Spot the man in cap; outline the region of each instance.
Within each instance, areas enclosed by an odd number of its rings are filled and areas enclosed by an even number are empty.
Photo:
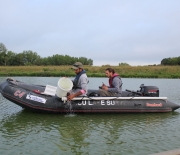
[[[86,96],[88,88],[88,79],[86,73],[86,72],[87,71],[83,70],[83,66],[81,62],[77,62],[72,66],[72,70],[73,68],[75,73],[76,73],[76,76],[74,80],[73,81],[73,87],[71,91],[69,92],[68,97],[67,95],[68,100],[72,100],[74,97],[81,96]]]

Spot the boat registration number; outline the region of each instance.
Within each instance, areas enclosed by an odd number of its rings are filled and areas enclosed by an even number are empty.
[[[111,100],[100,100],[100,105],[104,106],[107,105],[115,105],[115,101]],[[79,105],[94,105],[92,101],[84,100],[82,101],[80,101],[82,102],[77,104]],[[99,102],[98,101],[98,103],[99,103]]]

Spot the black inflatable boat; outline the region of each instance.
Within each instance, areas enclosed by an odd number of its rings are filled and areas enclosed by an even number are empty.
[[[168,101],[167,97],[159,97],[159,91],[158,87],[154,86],[146,86],[142,84],[139,91],[135,91],[127,90],[123,92],[121,97],[102,97],[98,96],[96,90],[89,90],[88,96],[84,97],[78,97],[74,98],[70,103],[65,96],[60,98],[56,94],[51,92],[56,87],[50,86],[44,86],[38,85],[28,84],[9,78],[0,84],[0,93],[7,99],[22,107],[23,108],[38,112],[51,113],[66,113],[72,111],[75,113],[122,113],[129,112],[127,113],[138,112],[170,112],[175,110],[179,108],[179,105]],[[50,91],[46,91],[49,89]]]

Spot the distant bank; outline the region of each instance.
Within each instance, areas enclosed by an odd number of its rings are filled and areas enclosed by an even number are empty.
[[[103,67],[95,66],[83,66],[86,71],[88,76],[91,77],[105,77],[105,68],[110,67],[114,68],[117,73],[123,78],[180,78],[180,66],[101,66]],[[74,77],[75,75],[74,71],[71,68],[71,66],[0,66],[0,76],[31,76],[48,77],[52,76],[53,77],[61,77],[63,76]]]

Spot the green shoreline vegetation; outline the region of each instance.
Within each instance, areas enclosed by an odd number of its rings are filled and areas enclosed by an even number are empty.
[[[6,47],[3,43],[0,43],[0,76],[28,76],[51,77],[61,77],[63,76],[74,77],[75,75],[74,71],[71,69],[71,65],[78,61],[83,63],[85,69],[89,77],[105,77],[105,70],[108,66],[114,68],[117,73],[123,78],[180,78],[180,56],[171,58],[164,58],[159,65],[153,64],[155,65],[141,66],[131,66],[126,63],[119,63],[118,66],[104,65],[100,67],[96,66],[93,66],[93,60],[85,57],[72,57],[68,55],[57,54],[52,56],[44,57],[43,58],[35,52],[30,50],[24,51],[20,53],[16,53],[11,51],[8,51]]]
[[[105,74],[105,68],[110,67],[114,68],[117,73],[123,78],[172,78],[180,79],[180,66],[164,66],[160,65],[154,66],[112,66],[108,65],[99,67],[100,66],[91,66],[85,65],[84,68],[87,72],[88,77],[106,77]],[[71,66],[0,66],[0,76],[8,76],[6,77],[13,76],[28,76],[49,77],[60,77],[65,76],[70,77],[74,77],[75,75],[74,71],[71,68]]]

